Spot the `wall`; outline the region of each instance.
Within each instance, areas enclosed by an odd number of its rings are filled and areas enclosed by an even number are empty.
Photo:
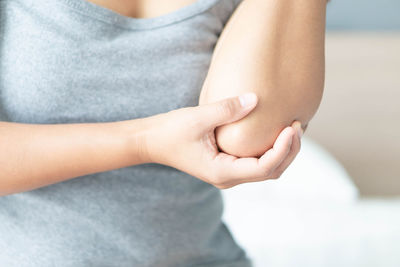
[[[361,191],[362,195],[400,195],[400,0],[382,0],[378,1],[368,0],[332,0],[328,7],[326,49],[326,84],[323,101],[318,112],[309,127],[307,134],[334,154],[346,168]]]

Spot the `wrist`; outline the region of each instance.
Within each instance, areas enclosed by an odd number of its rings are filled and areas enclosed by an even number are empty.
[[[125,152],[126,156],[130,159],[130,165],[134,165],[152,162],[151,155],[149,148],[149,137],[152,126],[150,122],[150,118],[142,118],[117,122],[116,123],[117,130],[119,137],[124,141]]]

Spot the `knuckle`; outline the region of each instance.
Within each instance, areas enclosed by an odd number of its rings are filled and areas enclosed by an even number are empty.
[[[265,180],[273,179],[274,180],[280,178],[284,171],[285,170],[281,168],[271,169],[269,168],[264,170],[264,174],[263,176]]]
[[[286,170],[281,170],[283,171],[278,172],[278,177],[276,178],[281,178],[285,171]]]
[[[224,116],[232,117],[235,113],[235,106],[233,102],[234,101],[224,101],[218,106],[219,108],[218,112],[220,113]]]
[[[277,180],[278,179],[282,176],[283,172],[284,171],[278,171],[271,179]]]
[[[212,184],[213,185],[218,188],[221,189],[225,189],[230,188],[229,183],[229,181],[221,176],[219,173],[219,171],[214,171],[214,172],[211,179],[210,180]]]
[[[220,189],[225,189],[229,188],[228,185],[227,181],[226,181],[222,179],[218,179],[213,181],[213,185]]]
[[[272,179],[277,179],[281,177],[285,170],[286,169],[280,168],[279,168],[276,170],[275,171],[273,175],[274,178]]]
[[[268,177],[272,174],[272,169],[269,167],[265,167],[267,168],[264,168],[263,172],[263,176]]]

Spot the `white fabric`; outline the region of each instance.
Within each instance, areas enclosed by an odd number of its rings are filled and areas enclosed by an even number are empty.
[[[294,267],[305,266],[344,267],[371,266],[396,267],[400,266],[400,199],[385,200],[373,199],[359,199],[359,192],[342,166],[326,150],[304,136],[302,143],[302,149],[294,162],[280,179],[246,184],[222,191],[225,203],[225,207],[223,219],[231,230],[239,244],[243,246],[254,262],[255,267]]]

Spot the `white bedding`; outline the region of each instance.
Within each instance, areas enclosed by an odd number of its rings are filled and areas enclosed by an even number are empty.
[[[360,199],[358,191],[344,169],[329,153],[307,138],[303,138],[301,151],[295,161],[279,180],[244,184],[222,191],[225,203],[224,219],[239,244],[243,246],[254,262],[255,267],[288,267],[295,266],[354,267],[359,266],[400,267],[400,199]]]

